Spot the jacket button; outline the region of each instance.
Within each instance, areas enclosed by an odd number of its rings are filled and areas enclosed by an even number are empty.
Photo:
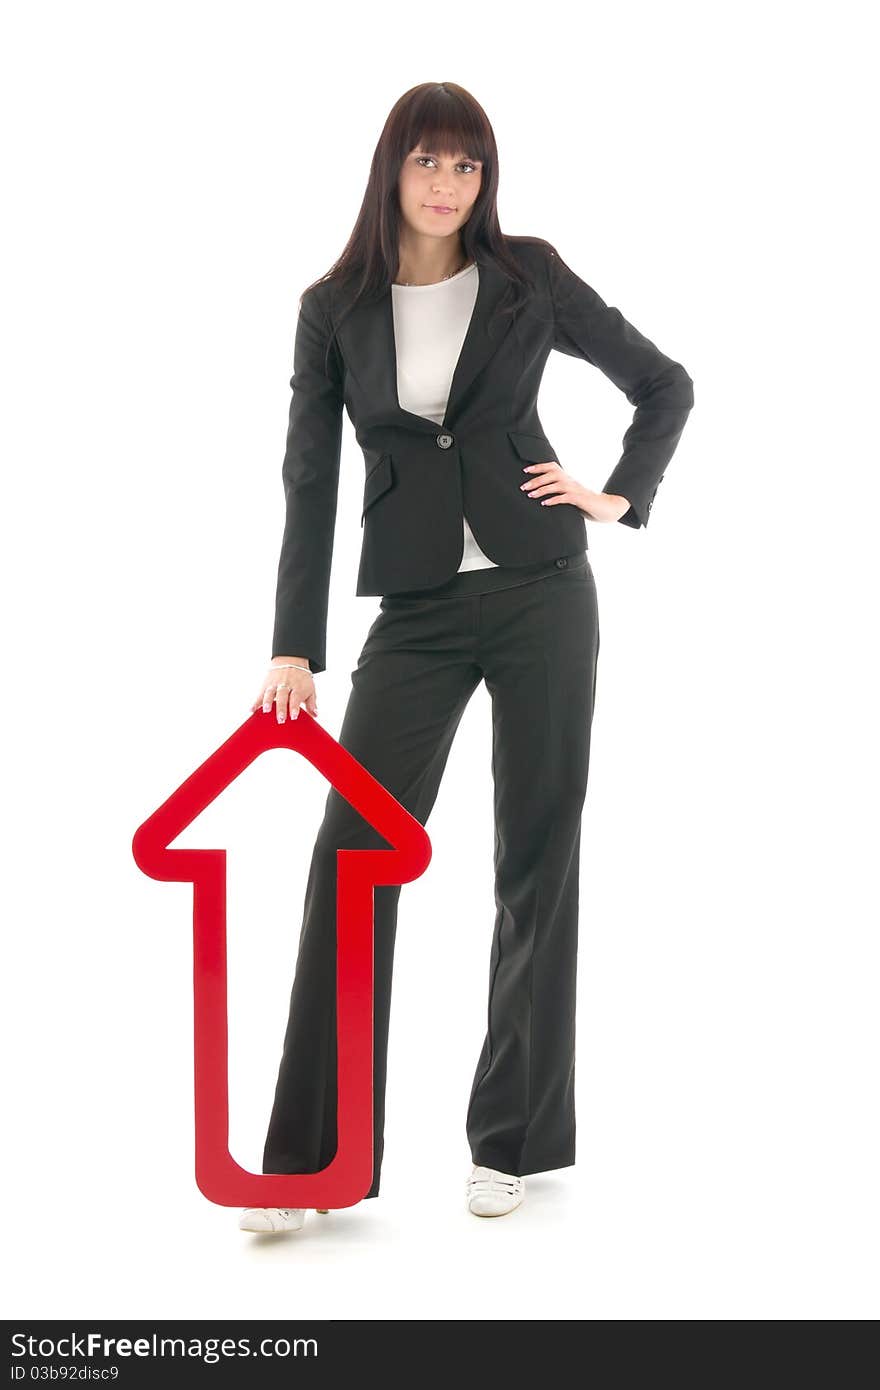
[[[437,436],[436,441],[439,447],[443,449],[448,449],[453,444],[454,440],[452,434],[441,434]]]
[[[558,558],[555,562],[557,568],[562,569],[567,567],[567,558]]]

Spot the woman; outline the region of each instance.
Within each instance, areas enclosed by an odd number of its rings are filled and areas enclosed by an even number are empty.
[[[496,917],[490,962],[488,1025],[472,1088],[466,1123],[473,1165],[466,1182],[468,1209],[479,1217],[509,1214],[523,1201],[526,1174],[571,1165],[575,1157],[574,1066],[579,853],[599,645],[596,589],[588,559],[585,520],[643,526],[694,401],[692,379],[573,273],[547,241],[502,235],[497,219],[498,158],[491,126],[474,98],[453,83],[413,87],[392,108],[374,156],[367,191],[350,243],[332,271],[303,294],[297,330],[290,423],[283,472],[288,507],[279,567],[272,663],[254,706],[281,719],[318,711],[313,675],[325,669],[327,607],[344,405],[354,424],[367,466],[358,593],[382,596],[359,659],[339,740],[423,825],[430,815],[456,729],[473,690],[484,679],[492,699]],[[339,848],[381,848],[386,842],[331,788],[311,861],[290,1011],[263,1161],[265,1173],[318,1172],[336,1151],[336,861]],[[621,458],[600,493],[563,471],[536,413],[537,387],[552,348],[597,364],[636,408]],[[392,966],[400,885],[375,888],[374,1175],[368,1198],[379,1194]],[[239,1226],[256,1232],[300,1229],[304,1210],[246,1209]]]

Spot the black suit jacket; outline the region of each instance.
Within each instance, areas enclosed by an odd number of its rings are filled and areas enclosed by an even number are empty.
[[[477,251],[479,282],[474,310],[455,370],[442,426],[399,406],[391,289],[341,316],[341,302],[331,279],[312,288],[302,299],[296,333],[288,436],[282,472],[287,508],[278,573],[272,655],[305,655],[314,673],[325,670],[328,597],[337,503],[344,405],[364,455],[363,537],[356,592],[359,596],[438,586],[457,572],[462,556],[464,514],[483,552],[500,566],[525,565],[583,551],[588,545],[584,513],[571,504],[543,507],[521,490],[523,462],[559,460],[537,414],[537,394],[547,359],[552,349],[592,362],[625,394],[636,410],[623,439],[623,453],[602,489],[628,498],[631,507],[619,520],[632,527],[646,526],[654,497],[693,404],[693,381],[682,366],[668,357],[544,247],[510,239],[511,248],[536,283],[536,293],[514,323],[510,315],[491,317],[508,282],[492,261]],[[325,361],[332,326],[339,332]]]

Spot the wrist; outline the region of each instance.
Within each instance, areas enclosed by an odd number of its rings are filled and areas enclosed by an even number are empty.
[[[631,505],[630,500],[620,494],[606,493],[605,495],[612,502],[617,504],[619,512],[618,520],[630,509]]]

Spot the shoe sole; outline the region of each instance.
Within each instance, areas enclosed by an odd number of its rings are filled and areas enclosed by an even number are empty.
[[[276,1229],[258,1228],[251,1228],[244,1226],[240,1226],[239,1230],[245,1233],[270,1236],[288,1234],[295,1234],[301,1232],[304,1228],[305,1222],[303,1226],[295,1227],[284,1227]]]
[[[263,1236],[276,1236],[301,1233],[304,1228],[292,1228],[276,1230],[255,1229],[244,1227],[238,1227],[241,1232],[247,1234],[253,1234]]]
[[[477,1212],[468,1207],[469,1214],[484,1218],[494,1218],[509,1215],[520,1208],[524,1203],[520,1202],[506,1211],[498,1212]]]

